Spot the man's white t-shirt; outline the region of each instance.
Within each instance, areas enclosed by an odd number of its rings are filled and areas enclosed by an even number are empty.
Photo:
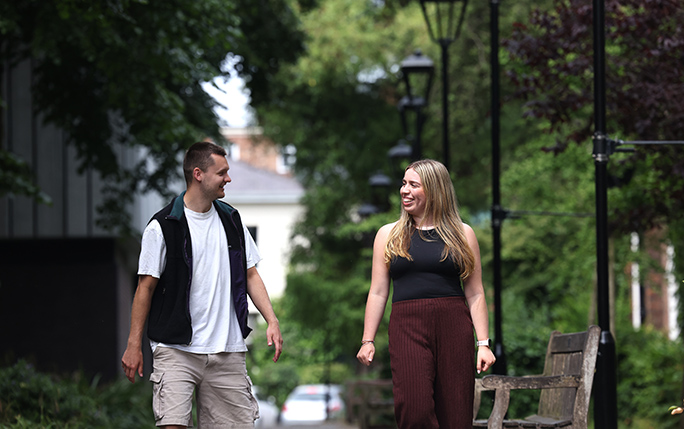
[[[231,277],[228,244],[224,228],[213,204],[207,213],[194,212],[186,207],[184,211],[190,232],[193,260],[190,300],[190,311],[193,333],[191,343],[187,345],[166,344],[150,341],[153,352],[157,346],[170,347],[188,352],[201,354],[248,351],[238,324],[231,292]],[[139,262],[138,275],[150,275],[158,279],[164,270],[166,262],[166,247],[161,227],[157,221],[153,219],[143,232]],[[254,267],[261,259],[259,252],[247,228],[243,226],[245,237],[247,268]]]

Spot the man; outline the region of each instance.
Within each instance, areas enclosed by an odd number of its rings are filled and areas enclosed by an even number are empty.
[[[244,339],[249,334],[247,293],[268,324],[267,341],[269,346],[275,345],[274,362],[278,360],[283,347],[279,325],[263,282],[255,266],[260,259],[258,249],[234,208],[218,200],[225,196],[224,186],[231,181],[225,149],[213,143],[199,141],[188,149],[183,164],[187,190],[154,216],[143,233],[138,273],[139,281],[132,307],[131,325],[127,348],[122,358],[122,366],[129,380],[134,383],[136,372],[142,377],[143,360],[141,346],[145,320],[153,354],[153,372],[149,377],[154,386],[153,409],[157,426],[169,428],[183,428],[192,425],[192,396],[196,389],[198,424],[204,428],[252,428],[258,415],[258,406],[251,392],[251,383],[246,371],[245,355],[247,350]]]

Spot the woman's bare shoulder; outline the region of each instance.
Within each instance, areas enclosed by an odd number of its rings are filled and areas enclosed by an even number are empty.
[[[380,227],[376,235],[376,240],[381,240],[386,241],[389,236],[391,231],[397,223],[398,222],[394,222],[381,226],[383,227]]]
[[[382,226],[378,231],[378,232],[382,231],[386,231],[387,232],[391,231],[394,226],[398,223],[398,221],[394,221],[396,222],[389,223]]]
[[[472,227],[467,224],[463,223],[463,228],[464,234],[469,243],[477,243],[477,238],[475,233]]]

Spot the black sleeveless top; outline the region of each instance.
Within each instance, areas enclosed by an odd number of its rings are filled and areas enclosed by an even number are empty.
[[[414,299],[439,298],[443,297],[464,296],[460,277],[461,271],[450,258],[440,262],[445,244],[434,229],[430,230],[416,231],[412,235],[409,251],[412,261],[402,257],[396,257],[390,264],[390,276],[393,282],[393,293],[392,302]]]

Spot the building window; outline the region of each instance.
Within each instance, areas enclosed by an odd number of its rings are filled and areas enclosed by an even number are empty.
[[[287,145],[285,146],[281,146],[277,157],[276,168],[277,173],[282,174],[289,174],[296,161],[296,148],[292,145]]]

